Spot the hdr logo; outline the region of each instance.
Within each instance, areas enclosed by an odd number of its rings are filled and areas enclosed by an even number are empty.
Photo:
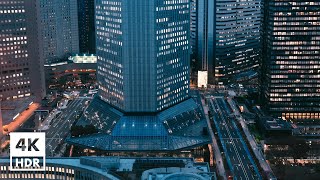
[[[36,133],[30,132],[14,132],[10,133],[10,170],[13,171],[44,171],[45,169],[45,133],[35,132]]]

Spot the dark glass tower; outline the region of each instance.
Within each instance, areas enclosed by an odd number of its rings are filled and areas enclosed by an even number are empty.
[[[192,83],[195,82],[198,68],[197,67],[197,45],[198,39],[197,41],[198,33],[198,28],[197,30],[198,25],[198,21],[197,16],[198,16],[197,9],[197,1],[199,0],[190,0],[190,38],[191,56],[191,61],[190,65],[191,75],[191,81]]]
[[[85,53],[94,54],[96,53],[95,24],[95,20],[94,13],[95,15],[94,6],[94,1],[96,0],[78,0],[78,19],[79,25],[78,23],[79,29],[79,41],[80,53]]]
[[[226,83],[237,81],[245,75],[252,76],[257,73],[260,61],[261,41],[261,0],[240,1],[238,0],[198,0],[198,59],[200,70],[208,71],[208,80],[210,84],[228,84]]]
[[[170,1],[156,0],[116,0],[110,1],[96,0],[96,13],[97,46],[99,95],[90,105],[85,114],[85,121],[95,125],[101,133],[96,135],[80,138],[72,138],[68,142],[110,151],[119,150],[129,151],[152,150],[175,150],[199,145],[210,141],[201,135],[201,131],[205,125],[204,115],[201,107],[189,95],[190,91],[189,86],[190,52],[189,44],[190,30],[190,7],[189,0]]]
[[[320,111],[320,2],[316,0],[265,0],[265,34],[263,72],[263,93],[266,104],[266,108],[273,114],[293,119],[319,119]]]

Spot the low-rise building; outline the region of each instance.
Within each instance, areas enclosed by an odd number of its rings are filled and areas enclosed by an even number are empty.
[[[45,67],[45,74],[47,87],[51,87],[56,86],[59,81],[62,78],[71,75],[81,75],[86,74],[91,75],[95,77],[96,73],[97,65],[97,58],[94,54],[89,55],[83,54],[85,55],[79,55],[71,56],[65,61],[57,63],[50,64],[46,64]]]
[[[158,180],[162,179],[169,180],[184,177],[184,179],[202,180],[207,179],[215,179],[215,174],[211,172],[208,163],[197,163],[191,158],[137,158],[115,157],[83,157],[79,158],[46,158],[46,171],[10,171],[10,162],[9,158],[5,159],[0,159],[0,179],[10,180],[11,179],[56,179],[99,180],[112,180],[125,179],[128,177],[133,177],[136,179],[149,179]]]

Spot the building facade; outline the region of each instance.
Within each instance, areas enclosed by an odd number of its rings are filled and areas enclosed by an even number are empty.
[[[190,52],[189,44],[190,30],[190,7],[189,0],[168,1],[158,0],[112,0],[96,0],[97,59],[97,77],[99,85],[98,95],[92,101],[78,124],[88,123],[94,125],[100,133],[79,137],[71,137],[67,141],[74,145],[107,151],[173,151],[179,149],[190,148],[208,143],[210,139],[200,131],[206,128],[205,118],[197,94],[191,99],[189,86]]]
[[[94,54],[96,53],[95,24],[95,18],[94,13],[95,15],[94,6],[94,0],[78,0],[78,16],[79,36],[79,41],[80,53],[90,54]]]
[[[198,0],[198,50],[197,60],[199,63],[199,70],[204,71],[208,71],[208,78],[209,84],[225,84],[236,81],[241,74],[250,72],[257,74],[260,62],[261,46],[261,0],[253,0],[247,1],[231,0],[226,2],[225,0]]]
[[[75,79],[79,78],[80,82],[74,84],[80,86],[88,83],[95,82],[96,78],[97,61],[97,57],[94,55],[76,55],[74,56],[70,56],[68,61],[53,64],[47,65],[45,65],[45,76],[47,88],[59,88],[59,86],[63,86],[65,82],[69,79]]]
[[[45,64],[49,64],[53,63],[58,62],[62,59],[66,60],[70,55],[79,53],[79,42],[78,21],[78,17],[77,0],[62,0],[35,0],[37,3],[37,7],[39,27],[40,45],[41,55],[45,62]]]
[[[107,168],[111,168],[114,162],[113,158],[99,158],[111,164],[103,167],[102,167],[99,161],[95,161],[95,159],[91,160],[90,158],[86,159],[85,157],[82,158],[46,158],[46,166],[45,171],[10,171],[10,159],[0,159],[0,179],[8,180],[21,179],[33,179],[31,180],[40,179],[46,180],[49,179],[53,179],[84,180],[119,180],[119,178],[105,171]]]
[[[198,68],[197,67],[197,45],[198,39],[197,41],[198,35],[198,21],[197,16],[198,18],[197,7],[197,0],[190,0],[190,45],[191,51],[190,49],[191,54],[190,58],[191,62],[190,61],[191,79],[191,85],[195,84],[196,79],[197,75]]]
[[[188,98],[189,84],[190,51],[189,44],[190,29],[189,12],[189,0],[184,0],[167,2],[158,0],[153,1],[145,0],[140,0],[126,1],[122,0],[114,1],[103,1],[97,0],[96,5],[97,54],[98,58],[98,80],[100,87],[100,96],[103,100],[125,112],[146,112],[155,113],[185,100]]]
[[[265,22],[264,35],[265,39],[264,46],[264,54],[262,88],[264,98],[267,110],[276,115],[291,119],[320,119],[320,8],[320,1],[276,0],[269,0],[265,2]]]
[[[0,1],[0,22],[1,26],[0,35],[0,66],[1,64],[0,73],[0,100],[9,100],[31,96],[35,96],[39,102],[45,95],[43,60],[40,58],[38,42],[38,32],[36,19],[37,15],[35,7],[36,7],[35,1],[14,0]]]
[[[41,180],[54,179],[77,180],[115,180],[128,179],[128,177],[135,177],[135,179],[147,180],[150,179],[158,180],[185,179],[202,180],[216,178],[215,173],[210,171],[209,163],[199,163],[191,158],[151,158],[153,157],[143,158],[117,157],[92,157],[68,158],[47,158],[45,171],[10,171],[10,158],[2,159],[0,157],[0,179],[9,180],[24,179]]]

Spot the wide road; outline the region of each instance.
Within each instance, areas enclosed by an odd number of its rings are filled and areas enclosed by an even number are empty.
[[[49,128],[46,132],[46,148],[47,156],[54,156],[54,152],[56,149],[58,145],[66,136],[70,131],[71,126],[76,119],[78,114],[79,116],[85,107],[85,105],[86,99],[82,98],[72,100],[68,105],[66,109],[62,110],[61,109],[62,113],[60,113],[57,117],[52,120],[52,123]]]
[[[262,179],[262,178],[246,144],[236,124],[236,119],[231,115],[232,113],[226,102],[223,98],[211,98],[210,101],[210,109],[212,113],[215,125],[218,132],[218,135],[223,147],[227,163],[233,175],[234,179],[241,180],[251,180]]]
[[[254,153],[260,164],[260,166],[264,171],[268,178],[269,179],[275,180],[277,179],[273,172],[271,168],[265,159],[263,154],[259,148],[258,147],[256,142],[250,132],[248,128],[244,118],[241,115],[233,99],[232,98],[228,98],[227,100],[237,118],[241,125],[242,129],[244,133],[245,134],[250,146]]]

